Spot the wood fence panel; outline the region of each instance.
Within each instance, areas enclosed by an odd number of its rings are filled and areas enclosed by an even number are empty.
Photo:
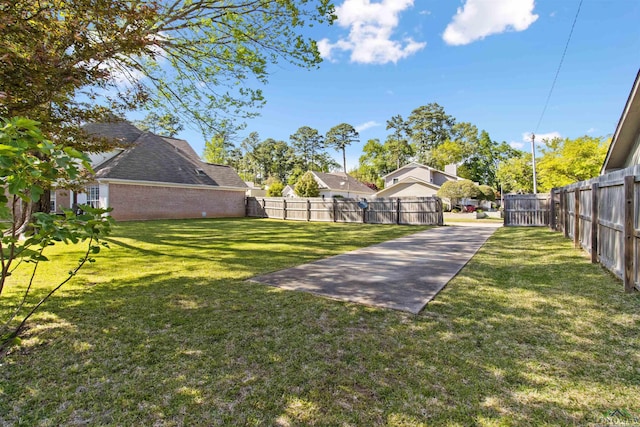
[[[308,205],[307,199],[299,199],[291,198],[285,200],[286,206],[286,220],[296,220],[307,221],[307,214],[308,208],[307,203]]]
[[[378,199],[368,202],[366,213],[366,222],[373,224],[397,224],[397,209],[398,199]]]
[[[348,200],[344,200],[336,199],[337,210],[336,221],[339,222],[363,222],[363,213],[357,201]]]
[[[439,198],[435,197],[408,199],[390,199],[380,198],[364,203],[354,200],[331,199],[263,198],[247,197],[246,202],[246,215],[250,217],[256,217],[306,221],[324,221],[390,224],[442,225],[442,204]]]
[[[504,197],[505,206],[504,207],[504,226],[548,226],[550,214],[550,194],[540,194],[536,195],[530,194],[511,194]]]
[[[623,229],[624,186],[622,182],[610,183],[600,183],[598,206],[599,215],[598,234],[598,251],[601,264],[610,270],[617,276],[621,278],[624,270],[623,247],[624,240]]]
[[[565,228],[566,226],[565,236],[573,240],[574,239],[575,225],[575,189],[565,193],[565,207],[566,211],[565,218]]]
[[[310,211],[309,216],[309,221],[316,222],[332,222],[334,219],[333,199],[306,199],[309,200],[309,207]]]
[[[592,235],[591,237],[592,227],[591,223],[592,207],[592,202],[591,187],[586,188],[579,189],[579,236],[578,243],[583,249],[589,253],[591,252],[591,243]]]
[[[440,224],[441,209],[438,209],[438,199],[431,198],[427,199],[417,199],[401,200],[400,205],[398,223],[401,224],[413,225],[428,224]]]

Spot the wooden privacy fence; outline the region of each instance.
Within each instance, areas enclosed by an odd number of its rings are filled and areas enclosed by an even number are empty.
[[[504,196],[504,226],[548,226],[550,215],[549,203],[550,197],[548,194],[515,194]]]
[[[601,264],[611,271],[624,282],[625,291],[630,292],[635,288],[640,290],[640,268],[638,259],[640,254],[640,165],[610,173],[591,180],[552,190],[551,195],[553,202],[550,207],[551,229],[563,232],[565,236],[572,239],[576,247],[580,247],[591,254],[592,262]]]
[[[414,198],[379,198],[368,201],[360,201],[348,199],[294,198],[266,198],[246,197],[246,216],[251,217],[271,218],[290,220],[328,222],[352,222],[376,224],[431,225],[443,225],[442,201],[436,197]]]
[[[588,181],[579,182],[565,187],[553,189],[550,195],[513,195],[505,196],[505,226],[532,225],[549,225],[553,230],[563,232],[565,237],[573,239],[576,248],[581,248],[590,253],[592,262],[601,264],[623,280],[625,291],[630,292],[634,289],[640,289],[640,184],[640,165],[603,175]]]

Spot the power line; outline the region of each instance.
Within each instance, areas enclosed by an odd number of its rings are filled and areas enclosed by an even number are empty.
[[[537,133],[546,111],[551,97],[559,74],[565,58],[567,50],[571,40],[574,29],[576,24],[583,0],[580,0],[576,14],[574,18],[568,38],[559,64],[549,92],[541,114],[535,129],[534,134]]]

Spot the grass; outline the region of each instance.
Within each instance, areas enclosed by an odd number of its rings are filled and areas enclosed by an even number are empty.
[[[620,282],[588,260],[560,235],[542,229],[524,228],[500,229],[466,267],[419,316],[335,301],[244,282],[249,277],[412,232],[420,228],[347,224],[314,224],[244,219],[121,223],[109,251],[32,322],[23,346],[0,361],[0,425],[332,425],[453,426],[563,425],[633,421],[640,413],[640,298],[624,294]],[[55,264],[71,263],[78,255],[69,249],[54,254]],[[609,413],[620,408],[612,420]]]

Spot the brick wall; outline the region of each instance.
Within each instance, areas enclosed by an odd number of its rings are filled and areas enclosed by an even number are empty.
[[[212,190],[204,189],[115,184],[111,183],[109,187],[109,204],[113,209],[111,214],[115,220],[173,219],[212,217],[245,217],[245,193],[241,191]]]

